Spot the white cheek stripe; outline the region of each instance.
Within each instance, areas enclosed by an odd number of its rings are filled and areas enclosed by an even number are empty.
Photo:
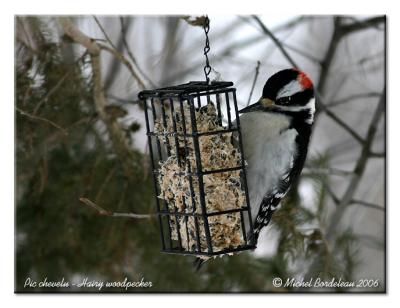
[[[304,90],[298,80],[293,80],[282,88],[277,94],[277,99],[288,96],[291,96],[296,93]]]

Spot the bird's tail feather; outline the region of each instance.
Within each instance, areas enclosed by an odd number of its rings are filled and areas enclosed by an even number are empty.
[[[248,231],[250,232],[247,233],[247,241],[249,244],[252,243],[257,244],[258,239],[259,235],[259,229],[255,230],[253,230],[253,232]]]
[[[257,223],[259,222],[255,221],[254,226],[253,233],[249,232],[248,232],[247,237],[249,240],[247,241],[257,244],[258,239],[261,229],[267,226],[268,226],[271,221],[272,215],[275,211],[276,210],[269,210],[264,221],[261,223]]]

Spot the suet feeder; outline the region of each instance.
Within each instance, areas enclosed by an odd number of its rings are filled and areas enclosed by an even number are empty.
[[[208,76],[211,71],[207,55],[210,49],[208,40],[209,20],[206,15],[204,25],[206,40],[204,51],[206,62],[204,69],[206,81],[194,81],[184,84],[139,92],[139,98],[143,104],[145,115],[149,149],[151,160],[162,248],[162,252],[178,254],[195,255],[201,258],[215,257],[219,255],[230,254],[255,248],[251,212],[248,193],[236,93],[232,82],[222,81],[210,81]]]
[[[156,197],[157,211],[160,228],[162,251],[167,253],[188,254],[206,257],[232,253],[255,248],[252,238],[253,230],[246,178],[236,94],[236,90],[231,82],[210,82],[197,81],[185,84],[153,90],[141,91],[139,95],[144,107],[148,140]],[[226,119],[222,118],[225,112]]]

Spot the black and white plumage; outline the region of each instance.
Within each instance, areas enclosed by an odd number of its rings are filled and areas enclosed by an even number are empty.
[[[303,168],[307,153],[315,111],[315,104],[313,86],[312,82],[304,73],[294,69],[286,69],[275,74],[269,78],[264,87],[262,96],[258,102],[241,110],[240,122],[242,134],[244,155],[248,165],[246,170],[250,202],[252,212],[255,242],[257,242],[259,234],[262,228],[268,225],[274,212],[294,181],[298,178]]]
[[[240,120],[244,155],[247,164],[246,173],[253,223],[254,232],[247,237],[253,236],[256,244],[261,229],[269,224],[273,214],[293,183],[298,177],[302,171],[307,154],[315,110],[315,104],[313,84],[307,75],[295,69],[286,69],[275,74],[268,79],[263,89],[262,97],[255,103],[239,111],[241,113]],[[195,265],[198,270],[207,259],[196,258]],[[246,223],[246,230],[250,229]]]

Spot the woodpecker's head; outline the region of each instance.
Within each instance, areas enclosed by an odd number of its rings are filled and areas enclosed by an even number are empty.
[[[262,97],[254,104],[250,105],[239,111],[240,113],[257,112],[275,112],[287,114],[291,116],[301,116],[307,123],[312,124],[315,110],[315,106],[313,84],[309,77],[304,73],[295,69],[285,69],[275,74],[268,79],[263,89]]]

